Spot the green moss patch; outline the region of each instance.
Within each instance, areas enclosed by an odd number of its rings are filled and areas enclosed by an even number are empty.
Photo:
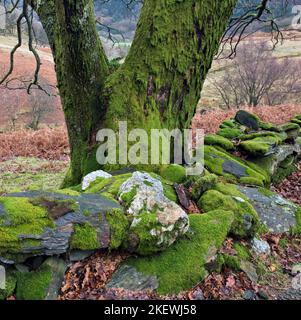
[[[296,221],[296,225],[293,229],[292,227],[292,233],[296,235],[301,235],[301,209],[299,206],[298,209],[296,210],[295,217]]]
[[[8,298],[13,295],[14,292],[16,287],[16,283],[17,281],[15,273],[11,272],[7,274],[6,279],[5,285],[5,289],[0,289],[0,301],[4,300]]]
[[[109,194],[114,197],[117,197],[120,187],[125,181],[129,179],[132,175],[131,173],[126,173],[128,174],[123,174],[116,176],[114,176],[108,179],[101,178],[97,178],[94,182],[92,182],[88,189],[84,192],[87,193],[105,193]]]
[[[206,145],[216,145],[221,147],[226,150],[232,150],[234,149],[234,145],[229,139],[222,137],[224,136],[214,135],[206,135],[204,141]]]
[[[208,190],[213,188],[218,181],[218,177],[214,174],[205,174],[204,176],[195,178],[191,185],[192,189],[192,195],[194,200],[198,200],[202,194]]]
[[[124,205],[128,207],[131,203],[135,197],[137,193],[137,188],[133,188],[130,192],[126,193],[123,193],[121,197],[122,201],[123,201]]]
[[[217,135],[221,136],[228,139],[234,139],[239,137],[239,136],[244,133],[239,129],[235,128],[223,128],[225,129],[220,129],[217,133]]]
[[[200,209],[201,209],[205,212],[209,212],[215,210],[224,210],[233,212],[234,216],[234,220],[231,229],[231,233],[236,236],[242,238],[254,236],[258,230],[259,226],[259,218],[257,213],[249,201],[247,197],[240,192],[235,185],[218,183],[213,190],[208,190],[200,199],[198,203]]]
[[[22,273],[21,272],[17,273],[17,285],[16,296],[18,300],[44,300],[46,296],[48,287],[49,287],[52,277],[52,272],[50,266],[43,265],[40,269],[32,272],[28,272]]]
[[[76,225],[74,228],[74,232],[71,238],[70,245],[71,249],[80,250],[94,250],[99,249],[100,246],[96,229],[89,223],[87,223],[83,225]]]
[[[248,178],[253,178],[249,179],[249,183],[253,183],[256,185],[262,186],[269,183],[269,179],[268,175],[264,170],[252,163],[247,161],[242,160],[216,147],[209,146],[205,146],[204,149],[205,153],[204,156],[205,162],[205,166],[210,172],[220,176],[224,177],[230,181],[238,181],[242,183]],[[225,163],[227,163],[226,169],[229,167],[229,169],[225,171]]]
[[[239,147],[248,153],[252,155],[264,155],[268,153],[271,149],[273,147],[278,145],[282,143],[282,139],[280,137],[276,136],[264,136],[262,137],[258,137],[251,140],[247,140],[240,143]]]
[[[290,122],[292,123],[287,123],[279,126],[279,129],[282,131],[288,132],[289,131],[296,130],[300,130],[300,126],[296,123],[294,123]]]
[[[34,205],[31,199],[24,198],[4,197],[0,197],[0,205],[2,205],[4,210],[7,214],[6,217],[0,217],[0,255],[7,252],[11,253],[18,252],[28,240],[21,240],[20,235],[42,235],[46,227],[53,227],[54,223],[50,218],[46,209],[40,206]]]
[[[207,254],[212,247],[219,249],[224,241],[230,229],[233,219],[233,213],[221,210],[212,212],[202,215],[190,215],[190,221],[192,233],[190,237],[186,236],[179,240],[171,247],[159,254],[149,257],[145,257],[133,258],[128,261],[129,264],[137,268],[141,272],[159,277],[159,283],[158,294],[174,294],[189,289],[204,279],[206,272],[205,267]]]
[[[233,244],[233,248],[234,248],[236,252],[238,257],[243,260],[249,260],[251,255],[249,251],[245,246],[238,242],[236,242]]]
[[[186,176],[186,169],[182,166],[176,164],[172,164],[170,165],[164,165],[161,167],[160,174],[163,178],[171,182],[177,183],[181,183],[185,180]]]
[[[116,249],[120,247],[124,241],[127,235],[129,227],[129,221],[123,211],[119,209],[113,209],[106,213],[106,218],[110,226],[110,249]]]
[[[220,129],[229,128],[235,128],[237,125],[234,120],[226,120],[220,125]]]

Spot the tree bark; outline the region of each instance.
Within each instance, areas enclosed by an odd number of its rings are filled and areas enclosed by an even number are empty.
[[[65,185],[73,185],[79,183],[83,175],[97,168],[95,156],[95,133],[98,128],[108,128],[117,129],[119,121],[128,121],[128,128],[143,128],[148,130],[157,128],[178,129],[188,128],[197,106],[203,84],[219,46],[219,42],[227,26],[237,0],[144,0],[143,6],[134,41],[125,63],[116,71],[109,76],[108,62],[97,33],[92,0],[41,0],[38,7],[34,0],[30,2],[38,13],[50,41],[54,57],[59,88],[68,129],[71,148],[71,168]]]
[[[109,72],[108,61],[103,49],[96,27],[95,21],[93,0],[83,0],[79,1],[67,0],[43,0],[42,3],[31,2],[37,12],[46,31],[52,50],[54,59],[58,85],[66,121],[71,151],[71,166],[64,183],[65,186],[78,184],[81,180],[82,176],[95,168],[90,168],[89,154],[95,142],[93,138],[104,114],[105,108],[102,92],[105,80]]]

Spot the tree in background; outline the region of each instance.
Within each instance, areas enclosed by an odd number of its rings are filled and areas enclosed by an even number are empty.
[[[66,121],[71,149],[71,166],[65,185],[78,184],[84,175],[100,167],[95,160],[96,143],[95,134],[101,127],[116,129],[120,120],[128,120],[129,129],[144,127],[149,130],[153,128],[188,128],[197,106],[204,81],[220,44],[220,40],[226,29],[238,0],[144,0],[133,44],[125,61],[119,68],[112,69],[105,53],[97,31],[93,0],[17,0],[13,3],[22,4],[22,12],[17,21],[18,43],[11,54],[11,68],[0,83],[4,83],[12,72],[14,53],[22,44],[21,26],[24,20],[28,28],[28,47],[35,57],[37,64],[34,79],[28,87],[29,93],[33,86],[38,86],[38,76],[40,68],[40,59],[33,45],[34,35],[32,31],[30,15],[32,9],[37,13],[47,35],[53,53],[59,89]],[[269,0],[262,0],[260,5],[256,5],[244,16],[236,21],[232,19],[230,26],[236,27],[243,21],[242,27],[237,30],[243,33],[245,23],[250,24],[268,11]],[[129,5],[134,0],[123,0]]]
[[[236,56],[230,64],[224,68],[222,77],[211,81],[225,105],[229,108],[234,107],[239,107],[242,105],[256,106],[260,104],[277,105],[285,102],[288,97],[301,92],[301,83],[300,78],[301,64],[299,60],[286,58],[280,59],[272,54],[270,46],[263,42],[258,42],[251,41],[243,43],[237,51]]]

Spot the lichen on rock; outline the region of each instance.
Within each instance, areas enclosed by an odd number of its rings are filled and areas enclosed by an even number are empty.
[[[133,251],[143,255],[154,253],[164,250],[173,244],[178,238],[186,233],[189,227],[188,215],[174,202],[165,197],[163,184],[160,180],[153,178],[150,174],[138,171],[133,173],[132,177],[122,184],[119,191],[119,199],[122,203],[124,195],[129,195],[135,189],[135,194],[127,209],[127,213],[131,216],[132,220],[129,230],[129,234],[125,245]]]

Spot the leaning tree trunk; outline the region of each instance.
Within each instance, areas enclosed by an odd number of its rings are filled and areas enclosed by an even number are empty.
[[[108,63],[96,31],[92,0],[41,0],[36,8],[49,38],[52,48],[55,61],[59,88],[67,124],[71,148],[71,169],[68,184],[78,184],[82,176],[95,168],[96,161],[93,148],[96,142],[94,134],[97,128],[108,128],[117,129],[118,121],[128,121],[129,128],[143,128],[149,130],[153,128],[188,128],[197,106],[203,84],[219,46],[220,39],[224,32],[237,0],[144,0],[143,6],[132,48],[124,64],[116,71],[108,77]],[[33,7],[36,0],[31,0]]]
[[[109,72],[108,61],[103,49],[96,27],[94,13],[94,5],[93,0],[82,0],[78,1],[70,0],[43,0],[39,2],[35,0],[30,2],[38,13],[48,37],[51,46],[54,59],[58,85],[67,127],[71,151],[71,164],[69,172],[63,185],[75,185],[79,183],[83,175],[96,168],[89,168],[89,154],[94,145],[96,129],[104,115],[105,109],[102,93],[105,80]]]

